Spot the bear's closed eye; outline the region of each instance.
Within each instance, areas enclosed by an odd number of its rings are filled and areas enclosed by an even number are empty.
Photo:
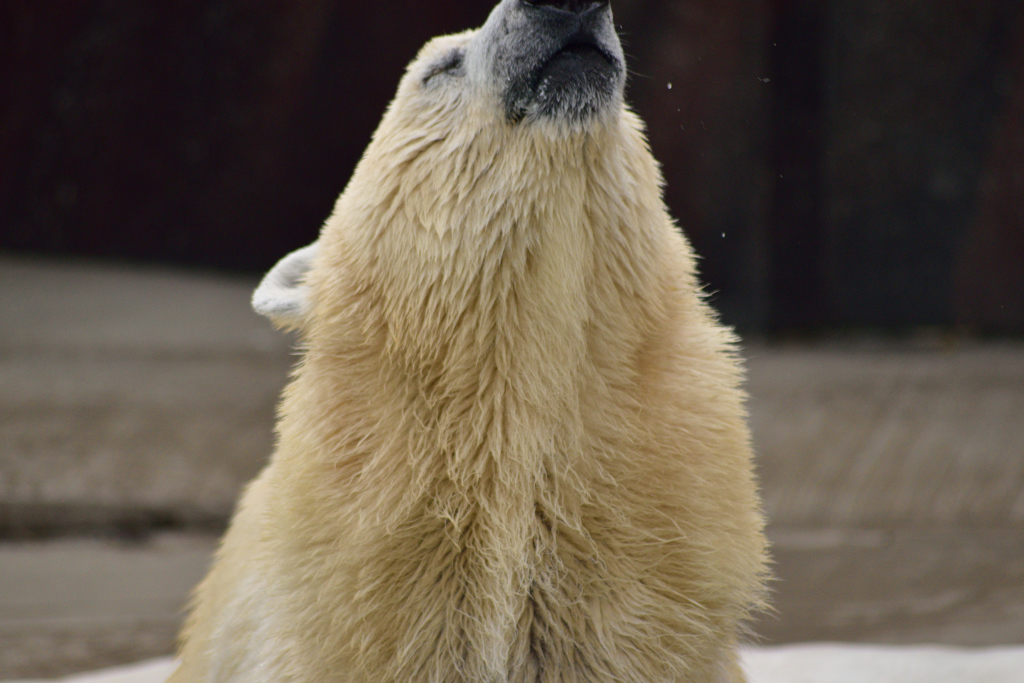
[[[423,79],[423,84],[426,85],[430,80],[439,75],[444,74],[457,74],[461,72],[465,55],[461,49],[454,49],[446,55],[429,69]]]

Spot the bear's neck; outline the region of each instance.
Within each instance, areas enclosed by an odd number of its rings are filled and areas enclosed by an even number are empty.
[[[434,209],[406,216],[411,220],[382,236],[378,292],[388,333],[383,350],[397,382],[409,393],[402,399],[417,404],[451,452],[446,455],[448,473],[468,484],[486,476],[487,469],[507,470],[511,464],[539,473],[546,451],[572,449],[572,433],[586,359],[586,327],[589,314],[587,287],[593,268],[593,217],[586,215],[588,176],[579,150],[562,150],[568,157],[544,167],[524,165],[518,156],[507,152],[490,158],[491,170],[477,180],[475,191],[461,201],[442,186],[405,201],[407,206],[427,205]],[[517,189],[502,198],[494,183],[511,182]]]
[[[603,476],[601,421],[629,410],[641,349],[662,311],[666,284],[658,280],[657,258],[668,250],[672,228],[658,197],[659,177],[636,126],[627,141],[598,141],[562,151],[482,149],[460,158],[455,172],[441,174],[429,148],[396,166],[394,182],[367,182],[358,171],[322,236],[319,263],[309,279],[314,303],[305,357],[283,402],[279,449],[272,468],[279,481],[283,543],[301,528],[303,548],[336,548],[331,572],[349,582],[354,601],[370,613],[395,591],[416,590],[421,578],[436,610],[456,609],[453,618],[494,672],[508,662],[528,591],[538,572],[559,570],[548,540],[557,525],[560,536],[586,546],[583,506]],[[424,547],[430,552],[443,583],[424,573]]]
[[[650,274],[667,222],[657,193],[659,178],[637,129],[626,128],[554,143],[540,136],[511,145],[499,139],[450,150],[448,141],[421,140],[420,146],[385,162],[392,174],[355,175],[321,241],[324,260],[312,279],[315,300],[305,365],[297,382],[311,385],[299,392],[319,424],[297,421],[332,444],[350,444],[374,453],[382,472],[397,473],[413,490],[434,491],[440,479],[462,494],[526,503],[554,471],[565,471],[581,451],[583,393],[601,382],[611,358],[628,363],[654,308],[644,302],[655,297]],[[515,489],[519,496],[500,495],[496,488]]]

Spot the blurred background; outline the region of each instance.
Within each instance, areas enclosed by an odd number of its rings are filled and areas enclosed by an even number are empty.
[[[1024,642],[1024,11],[1019,0],[613,0],[631,71],[627,98],[648,124],[651,145],[664,170],[666,202],[697,250],[713,303],[746,339],[754,434],[778,564],[777,611],[756,626],[769,642],[824,639],[975,645]],[[144,3],[115,0],[8,0],[0,6],[0,677],[58,673],[169,652],[184,594],[200,576],[241,484],[256,473],[272,447],[273,409],[292,360],[287,339],[249,312],[247,299],[259,275],[287,252],[313,241],[379,120],[405,66],[427,38],[481,24],[492,6],[488,1],[214,0]]]
[[[632,68],[628,98],[648,124],[654,153],[664,166],[667,202],[703,257],[703,271],[727,320],[744,329],[779,333],[864,328],[903,330],[924,326],[1011,333],[1024,332],[1024,177],[1024,14],[1016,0],[954,0],[938,3],[879,0],[617,1],[614,8]],[[281,254],[311,241],[367,143],[405,65],[430,36],[483,23],[491,2],[206,0],[163,4],[86,0],[51,2],[8,0],[1,9],[3,102],[0,123],[0,249],[25,253],[100,258],[256,273],[267,269]]]

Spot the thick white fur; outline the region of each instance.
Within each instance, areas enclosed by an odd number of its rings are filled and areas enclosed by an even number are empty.
[[[429,66],[474,36],[468,33],[432,41],[413,64],[319,240],[319,252],[306,279],[310,298],[303,324],[306,353],[282,399],[278,448],[270,464],[246,491],[211,573],[199,588],[174,681],[247,682],[637,682],[742,680],[735,649],[741,621],[761,598],[765,548],[733,341],[702,300],[689,247],[668,217],[660,196],[661,179],[636,116],[621,105],[584,124],[504,121],[495,97],[470,79],[422,83]]]

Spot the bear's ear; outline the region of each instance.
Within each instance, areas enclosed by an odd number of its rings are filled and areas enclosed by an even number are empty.
[[[308,310],[308,289],[305,283],[305,277],[318,250],[318,241],[285,256],[266,274],[254,292],[252,299],[252,306],[255,312],[267,317],[276,325],[285,329],[294,329],[302,327]]]

